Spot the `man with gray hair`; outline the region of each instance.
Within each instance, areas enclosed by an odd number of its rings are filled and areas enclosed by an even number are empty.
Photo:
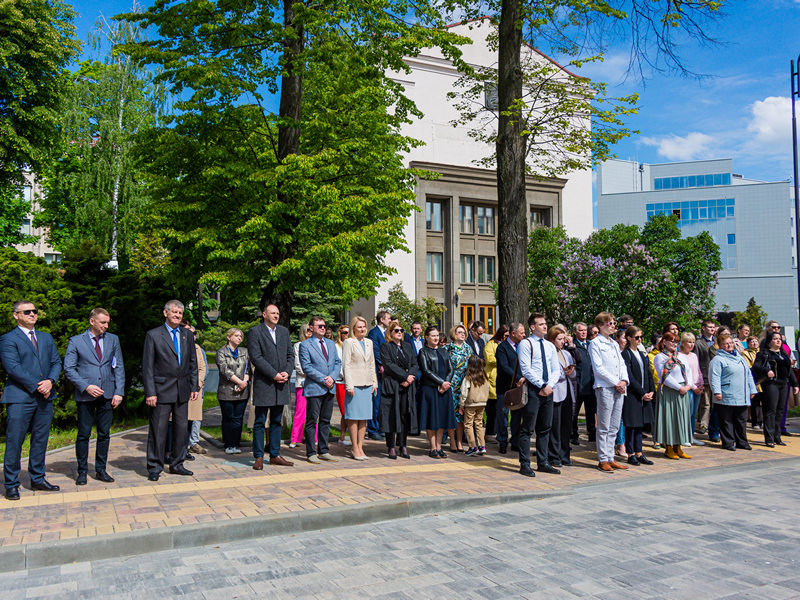
[[[170,300],[165,304],[164,311],[165,323],[147,332],[144,345],[142,369],[142,377],[146,403],[153,409],[150,418],[147,447],[147,458],[148,480],[157,481],[164,468],[165,445],[171,416],[172,442],[170,473],[189,476],[194,474],[183,466],[187,451],[188,402],[197,398],[199,393],[198,378],[198,368],[193,338],[189,330],[181,327],[184,307],[179,300]]]

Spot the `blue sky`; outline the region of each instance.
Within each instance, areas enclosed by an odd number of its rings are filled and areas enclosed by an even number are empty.
[[[800,55],[800,0],[727,0],[723,15],[709,27],[709,34],[722,42],[718,47],[701,47],[689,42],[680,50],[688,68],[708,76],[698,80],[671,74],[652,73],[645,82],[624,78],[627,65],[627,46],[621,44],[607,53],[605,62],[585,69],[582,73],[610,84],[608,92],[615,95],[637,92],[641,95],[639,115],[629,118],[629,126],[640,131],[639,135],[622,142],[614,148],[618,157],[651,163],[710,158],[734,158],[734,171],[750,178],[768,180],[783,180],[792,178],[791,121],[789,61]],[[99,14],[109,16],[130,10],[131,0],[76,0],[73,5],[79,14],[76,24],[79,38],[85,40]]]

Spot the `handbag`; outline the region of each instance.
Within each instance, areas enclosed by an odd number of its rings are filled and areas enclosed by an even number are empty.
[[[524,383],[508,390],[504,395],[503,399],[505,408],[512,411],[517,410],[526,406],[528,402],[528,385]],[[519,366],[519,360],[517,360],[512,381],[517,381],[517,374]],[[532,357],[532,342],[531,344],[531,359]]]

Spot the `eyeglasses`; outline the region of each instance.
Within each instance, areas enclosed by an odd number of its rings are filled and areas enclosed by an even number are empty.
[[[772,325],[771,328],[774,329],[780,329],[780,325]],[[25,312],[27,315],[29,311],[25,311]],[[35,312],[37,311],[32,311]]]
[[[617,321],[610,321],[605,324],[613,326],[617,324]]]
[[[404,331],[404,329],[402,328],[397,328],[393,329],[394,334],[395,333],[399,333],[397,332],[403,333]]]
[[[38,315],[38,309],[28,309],[24,310],[16,311],[25,315],[32,315],[30,314]]]
[[[634,336],[634,339],[638,340],[642,340],[643,338],[644,337],[640,335],[638,336]]]

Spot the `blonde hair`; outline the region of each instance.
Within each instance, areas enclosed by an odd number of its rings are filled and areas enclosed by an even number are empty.
[[[396,327],[402,327],[398,320],[392,320],[387,327],[385,337],[386,342],[392,342],[391,334]]]
[[[359,315],[357,315],[351,319],[350,325],[350,329],[349,338],[355,338],[355,329],[358,322],[363,322],[365,326],[365,330],[369,328],[369,324],[365,318]]]
[[[455,342],[456,340],[456,336],[455,338],[456,331],[460,328],[464,330],[466,336],[467,333],[468,335],[468,331],[465,326],[461,324],[457,324],[449,330],[448,335],[451,340],[451,341]]]
[[[566,328],[562,324],[557,324],[549,328],[546,338],[548,341],[553,342],[557,338],[559,334],[567,334]]]
[[[236,333],[242,334],[242,338],[244,338],[244,335],[241,329],[234,327],[232,327],[227,330],[225,335],[228,340]]]
[[[613,314],[609,312],[601,312],[595,317],[594,324],[599,330],[599,327],[608,323],[615,320],[615,318]]]

